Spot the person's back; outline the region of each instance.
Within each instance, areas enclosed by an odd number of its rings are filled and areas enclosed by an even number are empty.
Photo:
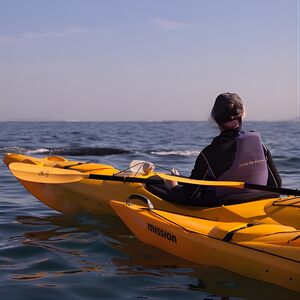
[[[242,121],[244,114],[244,109],[242,101],[237,94],[228,93],[217,96],[211,115],[214,120],[218,125],[221,132],[199,155],[196,161],[190,177],[194,179],[221,180],[226,180],[241,181],[255,184],[275,186],[281,186],[281,180],[273,162],[271,155],[267,148],[263,145],[259,134],[255,132],[246,132],[241,131]],[[256,191],[222,188],[209,188],[192,185],[177,185],[174,182],[169,194],[169,200],[175,202],[196,205],[206,204],[210,201],[221,201],[228,196],[234,198],[235,195],[241,195],[242,199],[247,194],[252,194]]]

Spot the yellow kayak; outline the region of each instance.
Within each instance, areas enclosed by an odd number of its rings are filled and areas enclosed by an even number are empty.
[[[111,200],[111,205],[116,213],[128,227],[141,241],[154,246],[174,255],[198,264],[213,265],[248,277],[267,282],[296,291],[300,293],[300,231],[292,227],[278,224],[266,224],[251,222],[229,222],[215,221],[168,212],[157,209],[148,209],[141,205]],[[138,195],[130,198],[134,198],[145,198]]]
[[[54,210],[67,214],[73,214],[87,212],[94,215],[107,214],[115,214],[108,202],[113,199],[124,203],[131,194],[140,194],[148,198],[156,208],[167,211],[185,215],[199,217],[214,221],[233,222],[255,222],[275,224],[284,224],[300,229],[300,198],[292,196],[281,198],[275,198],[259,199],[245,203],[220,205],[213,207],[194,207],[185,205],[175,204],[164,200],[147,189],[145,182],[158,175],[163,179],[173,178],[166,174],[158,173],[150,173],[146,175],[137,175],[129,171],[122,172],[109,165],[71,161],[62,157],[54,156],[42,158],[37,158],[20,154],[8,153],[3,157],[4,163],[12,170],[14,165],[17,173],[13,172],[24,187],[39,200]],[[241,183],[223,182],[227,185],[240,185]],[[189,182],[191,179],[183,179]],[[214,184],[222,182],[211,182]]]

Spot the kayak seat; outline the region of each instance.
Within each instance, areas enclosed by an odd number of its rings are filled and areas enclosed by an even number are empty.
[[[254,201],[272,198],[278,198],[280,194],[271,192],[263,191],[258,191],[247,193],[228,195],[222,198],[217,199],[212,191],[207,192],[204,187],[202,192],[197,195],[192,199],[188,199],[188,195],[182,196],[180,200],[175,200],[174,202],[174,197],[170,191],[166,187],[163,182],[162,184],[147,184],[145,188],[149,192],[162,199],[169,202],[188,205],[192,206],[203,207],[215,207],[224,205],[228,205],[239,204]],[[149,178],[160,178],[156,176],[153,176]]]

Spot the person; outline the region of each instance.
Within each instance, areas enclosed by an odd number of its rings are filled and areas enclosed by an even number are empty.
[[[217,97],[211,112],[211,116],[218,126],[220,130],[220,134],[213,139],[212,143],[203,149],[197,158],[193,169],[190,176],[191,179],[210,180],[240,181],[255,184],[277,187],[281,187],[281,179],[274,163],[270,152],[261,140],[260,134],[256,132],[245,132],[241,130],[243,118],[245,117],[245,109],[241,98],[235,93],[223,93]],[[168,200],[172,202],[204,206],[212,206],[230,203],[237,203],[254,200],[260,198],[265,198],[279,195],[245,189],[240,189],[216,187],[209,187],[187,184],[179,184],[173,181],[166,181],[166,185],[169,189],[168,196]]]

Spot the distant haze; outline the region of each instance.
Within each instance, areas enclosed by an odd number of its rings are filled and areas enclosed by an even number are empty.
[[[13,120],[142,121],[177,120],[207,120],[214,100],[219,93],[231,91],[239,94],[245,103],[248,120],[287,120],[299,118],[299,0],[255,0],[251,1],[229,0],[142,0],[43,0],[0,0],[0,121]]]

